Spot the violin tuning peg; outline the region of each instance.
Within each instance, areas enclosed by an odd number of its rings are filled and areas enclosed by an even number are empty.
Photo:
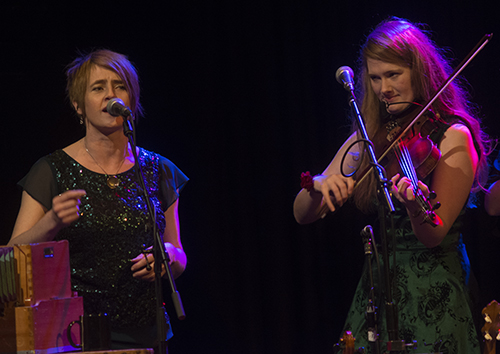
[[[488,314],[485,314],[484,317],[485,322],[488,323],[492,323],[492,321]]]
[[[490,334],[489,333],[485,333],[484,338],[489,341],[493,339],[492,338]]]
[[[432,206],[432,211],[439,209],[440,205],[441,206],[440,202],[436,202],[438,203],[434,204],[433,208]]]
[[[429,199],[433,200],[434,199],[438,196],[437,195],[434,191],[430,191],[429,194]]]
[[[499,332],[496,337],[497,338],[495,339],[500,341],[500,332]]]

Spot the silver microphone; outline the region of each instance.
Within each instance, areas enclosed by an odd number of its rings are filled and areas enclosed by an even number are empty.
[[[350,67],[346,66],[342,66],[337,70],[336,75],[335,75],[338,82],[343,85],[346,90],[349,91],[354,91],[354,80],[353,82],[354,73],[352,69]]]
[[[107,105],[106,109],[109,114],[116,117],[117,116],[121,116],[125,118],[133,115],[129,107],[127,107],[121,99],[117,98],[112,98],[107,104]]]

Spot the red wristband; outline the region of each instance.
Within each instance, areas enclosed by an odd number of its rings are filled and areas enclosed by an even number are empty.
[[[308,170],[307,172],[304,173],[303,171],[301,174],[301,185],[300,183],[301,188],[305,188],[307,191],[311,191],[311,188],[312,190],[314,185],[313,178]]]

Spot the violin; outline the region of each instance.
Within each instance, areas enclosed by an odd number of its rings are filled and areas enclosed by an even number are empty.
[[[439,117],[433,118],[429,118],[427,114],[434,102],[448,86],[461,72],[477,54],[492,39],[492,34],[486,34],[459,65],[434,95],[420,110],[409,124],[404,129],[398,126],[391,126],[386,137],[388,143],[378,151],[383,151],[377,158],[378,165],[392,151],[396,157],[402,174],[410,179],[412,184],[415,197],[420,207],[419,211],[413,216],[417,216],[423,213],[424,218],[422,223],[428,223],[433,226],[437,226],[435,211],[440,206],[440,202],[432,205],[428,199],[436,199],[435,193],[431,192],[429,198],[425,198],[422,192],[418,186],[418,178],[422,179],[429,175],[436,166],[441,156],[440,152],[435,145],[428,137],[437,126],[436,122]],[[372,171],[374,167],[370,166],[358,178],[354,187],[358,186]],[[324,217],[328,211],[328,207],[326,203],[322,203],[319,208],[318,214]],[[352,176],[356,171],[349,176],[342,174],[346,177]],[[360,141],[356,141],[352,146]]]
[[[429,200],[436,199],[436,194],[432,191],[426,199],[418,185],[418,181],[424,179],[433,171],[441,157],[441,153],[434,142],[429,137],[438,127],[437,123],[439,118],[429,114],[425,114],[415,121],[405,135],[401,136],[399,135],[403,129],[395,119],[386,124],[387,135],[384,140],[387,142],[382,148],[376,148],[376,151],[391,151],[393,154],[386,154],[385,158],[379,160],[384,167],[388,176],[393,176],[397,173],[410,179],[413,189],[413,193],[419,206],[419,209],[415,216],[423,214],[423,219],[422,224],[427,223],[434,227],[438,225],[434,211],[442,205],[438,202],[432,205]],[[390,145],[394,148],[388,149]]]

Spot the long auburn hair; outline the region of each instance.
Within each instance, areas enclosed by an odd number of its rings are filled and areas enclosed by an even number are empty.
[[[420,26],[403,19],[393,17],[381,23],[370,33],[361,49],[358,68],[360,78],[357,90],[361,105],[361,111],[366,122],[368,134],[373,137],[384,127],[381,116],[380,101],[373,91],[368,74],[367,60],[372,59],[404,66],[410,68],[412,88],[415,95],[414,100],[423,104],[428,102],[452,73],[452,68],[442,52],[431,40]],[[490,151],[490,142],[488,137],[481,129],[479,118],[474,116],[474,109],[467,98],[467,93],[455,79],[442,94],[434,101],[432,109],[434,113],[438,113],[443,120],[450,124],[457,121],[462,123],[468,127],[473,137],[479,160],[472,189],[473,192],[482,188],[482,184],[486,181],[488,172],[487,156]],[[367,212],[373,209],[373,201],[376,195],[376,181],[372,172],[365,180],[356,187],[354,194],[354,201],[360,210]],[[364,170],[368,163],[366,156],[359,171]]]

